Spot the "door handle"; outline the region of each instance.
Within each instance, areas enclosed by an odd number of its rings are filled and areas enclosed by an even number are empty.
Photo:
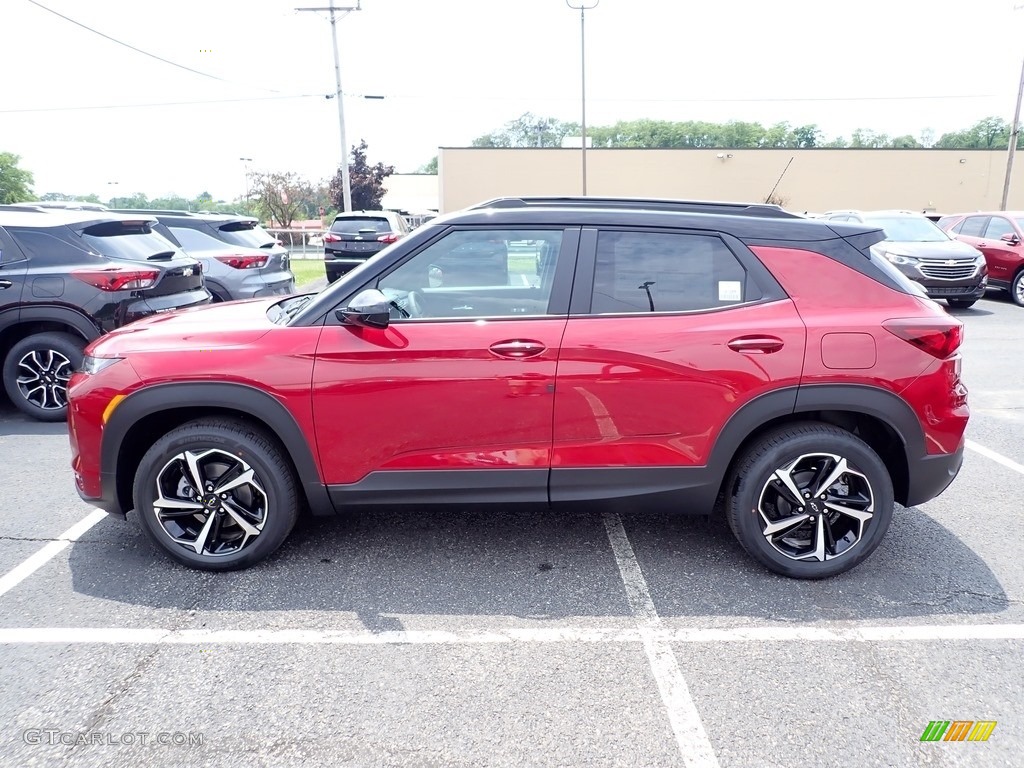
[[[492,344],[489,348],[492,353],[499,357],[515,359],[522,359],[535,356],[545,351],[546,347],[543,343],[533,340],[508,340]]]
[[[980,242],[978,245],[978,247],[988,247],[988,244],[985,242]]]
[[[769,336],[748,336],[736,338],[731,340],[726,344],[732,349],[738,352],[750,354],[768,354],[776,352],[783,348],[784,343],[780,338]]]
[[[13,286],[13,282],[9,280],[0,279],[0,289],[5,289],[9,288]]]

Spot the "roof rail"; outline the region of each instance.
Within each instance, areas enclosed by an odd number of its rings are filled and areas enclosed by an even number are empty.
[[[687,200],[601,197],[545,196],[525,196],[496,198],[470,207],[470,210],[493,208],[562,207],[587,208],[623,208],[641,210],[708,213],[775,218],[803,218],[797,214],[791,213],[776,205]]]
[[[191,215],[195,213],[190,211],[170,209],[136,208],[115,208],[117,209],[110,209],[114,212],[127,213],[135,213],[155,215],[155,214],[170,215]]]

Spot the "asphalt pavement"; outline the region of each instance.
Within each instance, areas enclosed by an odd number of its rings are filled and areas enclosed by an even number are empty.
[[[971,309],[953,312],[966,323],[963,376],[971,392],[970,445],[962,472],[946,494],[918,508],[900,509],[881,548],[855,571],[824,582],[798,582],[769,574],[744,555],[722,521],[657,515],[560,514],[511,508],[396,511],[301,523],[277,555],[245,572],[214,575],[172,564],[149,544],[131,515],[126,523],[97,515],[74,492],[65,425],[38,424],[0,403],[0,766],[282,766],[299,765],[408,766],[1010,766],[1024,763],[1024,542],[1020,502],[1024,485],[1024,351],[1019,341],[1024,311],[995,292]],[[988,741],[920,741],[930,721],[996,721]]]

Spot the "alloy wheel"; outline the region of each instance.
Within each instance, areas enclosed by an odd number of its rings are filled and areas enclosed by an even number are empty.
[[[217,557],[235,554],[252,544],[263,530],[268,514],[268,498],[263,486],[252,467],[237,456],[219,449],[196,451],[187,450],[177,454],[165,463],[156,478],[156,496],[152,503],[157,523],[172,541],[200,556]]]
[[[829,453],[811,453],[803,455],[775,470],[763,487],[758,498],[757,509],[762,524],[761,531],[768,543],[781,554],[793,560],[825,562],[847,554],[863,539],[866,529],[874,515],[874,495],[867,477],[841,456]]]
[[[45,411],[61,410],[67,406],[67,385],[75,368],[67,356],[53,349],[38,349],[26,353],[17,363],[17,386],[26,401]]]

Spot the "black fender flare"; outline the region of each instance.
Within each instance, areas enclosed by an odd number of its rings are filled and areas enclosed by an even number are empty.
[[[100,461],[105,498],[117,498],[115,484],[119,458],[125,438],[133,427],[143,418],[167,410],[200,406],[244,412],[266,424],[291,458],[311,510],[315,515],[334,515],[335,510],[319,473],[313,450],[295,419],[280,401],[266,392],[245,384],[212,382],[178,382],[150,386],[129,395],[117,406],[103,430]]]
[[[102,335],[100,329],[84,314],[68,307],[49,305],[31,305],[21,307],[20,313],[11,313],[0,316],[0,328],[24,323],[43,322],[49,322],[60,323],[71,328],[87,342],[91,342],[98,338]]]

